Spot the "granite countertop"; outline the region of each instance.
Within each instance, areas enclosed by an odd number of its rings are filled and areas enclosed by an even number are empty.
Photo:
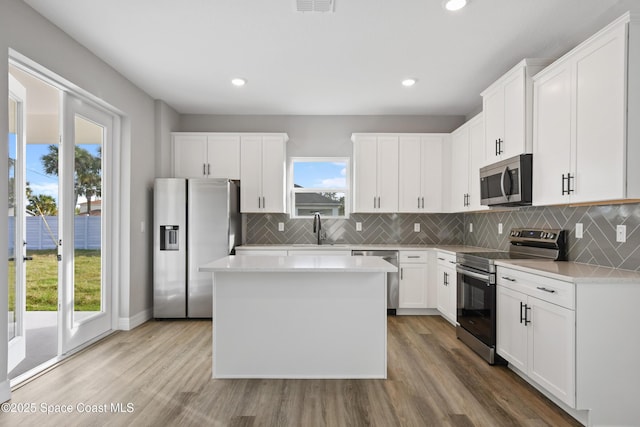
[[[576,283],[614,283],[618,284],[627,283],[635,283],[640,284],[640,272],[565,261],[537,260],[528,259],[526,260],[504,260],[496,261],[496,266],[502,266],[529,273],[536,274],[555,279]]]
[[[398,268],[378,257],[325,256],[263,256],[255,255],[247,256],[237,255],[222,258],[199,267],[199,271],[220,272],[358,272],[362,273],[379,272],[396,272]]]

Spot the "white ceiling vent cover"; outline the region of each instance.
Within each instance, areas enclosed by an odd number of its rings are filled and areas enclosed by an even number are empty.
[[[296,7],[298,12],[334,12],[334,0],[296,0]]]

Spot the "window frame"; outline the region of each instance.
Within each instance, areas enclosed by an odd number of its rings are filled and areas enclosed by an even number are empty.
[[[345,197],[344,204],[344,215],[336,216],[326,216],[326,218],[333,219],[348,219],[350,214],[351,198],[351,159],[348,157],[332,157],[298,156],[289,158],[288,167],[288,187],[287,198],[289,217],[293,219],[306,219],[313,218],[313,216],[300,215],[296,215],[295,202],[295,194],[308,193],[337,192],[344,193]],[[345,189],[332,187],[294,188],[294,162],[341,162],[345,163]]]

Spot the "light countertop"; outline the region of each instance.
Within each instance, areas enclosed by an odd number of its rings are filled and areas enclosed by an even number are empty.
[[[263,256],[257,255],[247,256],[238,255],[225,257],[199,267],[199,271],[220,272],[357,272],[365,273],[378,272],[396,272],[398,268],[378,257],[325,256],[307,256],[303,255],[289,256]]]
[[[526,259],[528,260],[500,260],[495,262],[497,266],[502,266],[529,273],[541,275],[551,278],[576,283],[610,283],[614,284],[631,283],[636,283],[640,284],[640,272],[612,268],[579,263],[563,261],[537,260]]]
[[[235,249],[244,250],[285,250],[289,251],[298,250],[302,251],[307,250],[401,250],[435,250],[447,252],[454,254],[457,252],[481,252],[490,251],[493,249],[462,245],[427,245],[423,246],[417,245],[385,244],[345,244],[338,243],[334,244],[324,244],[320,245],[314,244],[293,244],[271,245],[263,245],[251,244],[239,246]]]

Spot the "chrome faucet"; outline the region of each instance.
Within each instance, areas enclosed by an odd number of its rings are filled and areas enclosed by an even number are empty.
[[[321,238],[322,240],[321,233],[321,227],[322,229],[321,223],[321,219],[319,211],[314,213],[313,227],[313,231],[316,235],[318,245],[321,245]]]

